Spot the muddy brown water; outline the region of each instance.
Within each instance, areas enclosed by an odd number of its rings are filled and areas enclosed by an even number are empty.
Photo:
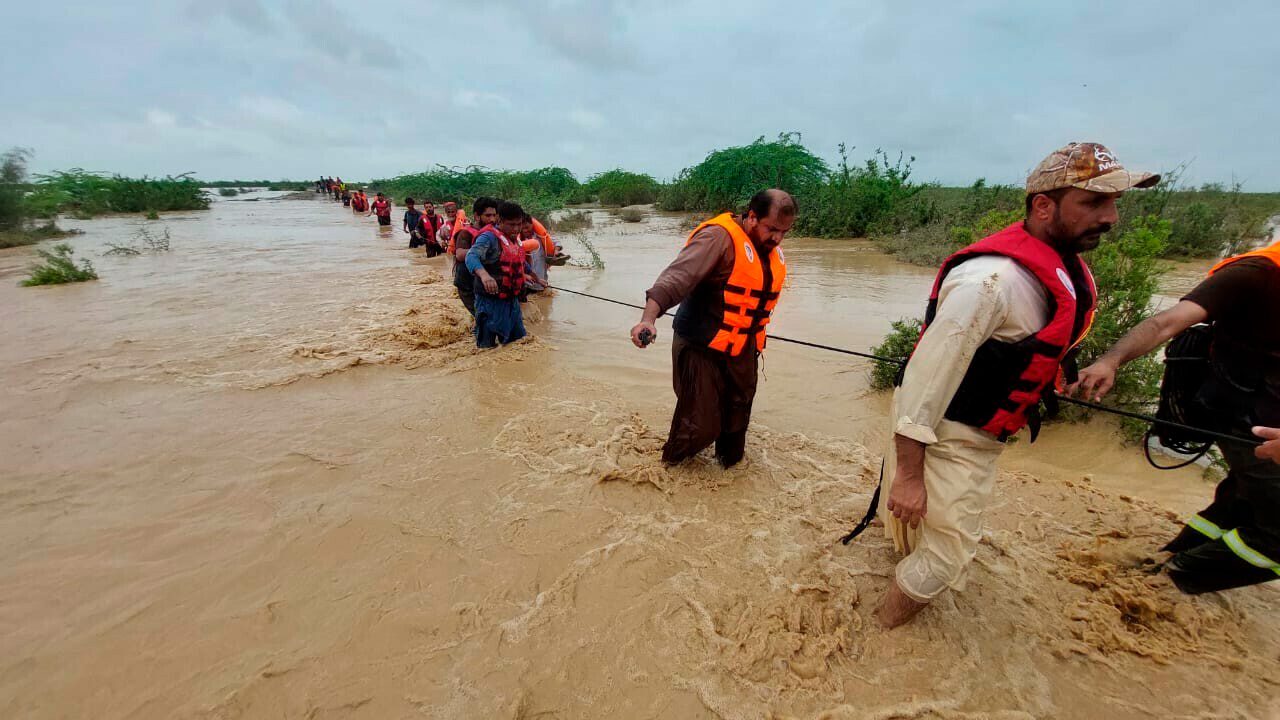
[[[1156,474],[1106,423],[1051,428],[1039,443],[1015,445],[1003,460],[999,495],[966,592],[946,595],[910,626],[887,634],[870,617],[894,561],[890,543],[871,532],[847,549],[834,542],[866,508],[884,441],[887,398],[869,392],[865,362],[777,343],[768,352],[745,463],[726,473],[704,457],[669,470],[656,461],[671,407],[667,323],[656,347],[637,352],[626,338],[637,313],[564,294],[529,305],[530,341],[483,354],[473,349],[443,261],[408,252],[403,233],[384,233],[332,203],[260,192],[196,213],[67,222],[87,231],[69,242],[96,265],[103,280],[58,288],[17,288],[32,249],[0,250],[3,392],[0,396],[0,713],[11,718],[420,718],[928,718],[1273,717],[1280,630],[1270,587],[1187,599],[1139,565],[1212,490],[1195,470]],[[862,242],[791,239],[785,246],[791,279],[774,327],[780,334],[865,350],[898,318],[918,314],[933,273],[892,261]],[[599,211],[592,235],[607,269],[555,268],[554,283],[634,302],[681,244],[679,218],[657,215],[626,225]],[[131,242],[142,227],[172,235],[171,253],[104,257],[107,242]]]

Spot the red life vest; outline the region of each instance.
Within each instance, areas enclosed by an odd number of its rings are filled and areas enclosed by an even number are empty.
[[[367,197],[362,193],[358,193],[353,197],[352,204],[353,210],[361,212],[367,211]]]
[[[477,239],[486,232],[494,235],[498,239],[501,252],[496,262],[484,264],[485,269],[497,282],[499,290],[496,297],[502,299],[518,297],[523,289],[525,253],[519,242],[510,240],[493,225],[488,225],[476,232]],[[475,284],[476,292],[487,294],[477,277]]]
[[[774,247],[766,257],[761,257],[754,244],[731,214],[725,213],[701,224],[689,235],[686,245],[704,228],[715,224],[728,232],[735,259],[730,276],[722,286],[700,285],[681,303],[674,322],[674,330],[687,340],[736,357],[743,353],[749,339],[754,339],[754,350],[763,352],[766,341],[766,330],[786,279],[785,260],[780,248]]]
[[[439,214],[429,215],[424,213],[421,219],[422,231],[426,240],[432,243],[436,243],[436,235],[443,222],[443,218]]]
[[[390,203],[384,199],[385,200],[377,200],[373,202],[374,213],[378,216],[390,216]]]
[[[936,315],[939,291],[947,274],[958,265],[975,257],[996,255],[1010,258],[1036,278],[1046,292],[1050,314],[1048,323],[1033,335],[1012,344],[990,338],[978,348],[960,385],[945,413],[946,418],[985,430],[1003,441],[1028,424],[1031,418],[1038,420],[1039,404],[1045,394],[1058,379],[1062,363],[1069,353],[1087,334],[1093,320],[1097,294],[1093,278],[1085,262],[1077,254],[1064,259],[1051,246],[1029,234],[1018,222],[955,253],[944,262],[936,278],[927,308],[922,336]],[[1032,424],[1033,440],[1039,424]]]

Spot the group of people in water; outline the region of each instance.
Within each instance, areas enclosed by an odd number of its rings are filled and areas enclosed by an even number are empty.
[[[480,197],[473,202],[471,219],[452,199],[443,203],[443,214],[437,213],[435,201],[423,200],[420,211],[414,198],[405,197],[401,230],[408,235],[410,249],[422,248],[428,258],[447,254],[451,259],[453,281],[459,300],[474,318],[474,333],[477,347],[490,348],[519,340],[526,335],[521,306],[532,295],[544,292],[549,288],[549,267],[564,264],[569,258],[551,236],[545,225],[525,211],[519,204],[488,197]],[[376,216],[380,227],[390,229],[394,203],[382,192],[377,192],[371,202],[362,188],[350,188],[339,178],[320,178],[315,190],[352,209],[352,213]]]
[[[1046,156],[1026,179],[1025,218],[955,253],[942,263],[927,302],[922,333],[898,380],[892,404],[892,438],[868,520],[879,513],[885,533],[903,555],[875,613],[886,628],[907,622],[947,589],[962,590],[994,495],[998,461],[1008,439],[1029,425],[1033,442],[1039,429],[1041,406],[1059,391],[1097,401],[1113,387],[1118,368],[1196,326],[1211,334],[1211,370],[1193,395],[1198,426],[1243,440],[1218,444],[1230,469],[1209,506],[1192,516],[1149,566],[1191,595],[1280,579],[1280,322],[1280,242],[1218,263],[1203,282],[1173,307],[1142,322],[1086,369],[1076,371],[1075,351],[1092,326],[1099,293],[1082,253],[1094,248],[1118,220],[1116,201],[1128,190],[1155,186],[1160,176],[1127,171],[1107,148],[1097,143],[1072,143]],[[656,319],[678,305],[673,324],[672,361],[676,405],[661,460],[675,465],[714,445],[715,456],[726,469],[743,460],[766,328],[786,285],[787,267],[781,244],[801,211],[793,197],[780,189],[758,192],[740,213],[723,213],[700,224],[647,292],[642,316],[629,335],[637,348],[648,348],[659,336]],[[560,252],[543,227],[514,203],[479,197],[470,222],[452,201],[440,218],[429,201],[420,213],[407,197],[403,228],[414,246],[452,256],[458,297],[476,319],[476,344],[487,348],[525,335],[519,302],[528,292],[547,287],[544,262]],[[371,204],[359,190],[351,199],[353,212],[373,213],[389,226],[391,205],[381,192]],[[340,180],[321,179],[316,188],[342,201],[350,194]]]

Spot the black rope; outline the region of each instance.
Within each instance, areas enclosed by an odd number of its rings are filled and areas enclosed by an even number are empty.
[[[1064,402],[1102,412],[1138,420],[1155,425],[1159,425],[1202,434],[1220,441],[1246,445],[1252,447],[1262,445],[1261,441],[1254,440],[1208,430],[1171,421],[1159,419],[1153,416],[1137,413],[1069,397],[1059,395],[1058,399]],[[905,359],[889,358],[827,345],[773,335],[769,335],[769,339],[850,355],[866,358],[902,366],[906,365]],[[552,289],[635,309],[645,310],[644,306],[551,285]],[[663,312],[662,317],[670,314]]]
[[[905,360],[885,357],[817,343],[770,334],[769,340],[789,343],[849,355],[865,358],[901,366],[906,364]],[[640,310],[645,310],[644,306],[551,285],[547,285],[552,289]],[[671,315],[669,313],[663,312],[659,317]]]

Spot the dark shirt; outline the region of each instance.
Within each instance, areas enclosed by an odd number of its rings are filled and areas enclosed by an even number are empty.
[[[417,231],[421,234],[421,229],[419,225],[423,213],[415,209],[405,210],[404,217],[405,228],[410,232]]]
[[[1280,353],[1280,267],[1266,258],[1250,257],[1231,263],[1209,277],[1182,299],[1204,307],[1215,326],[1216,331],[1235,341],[1266,353]]]
[[[474,278],[465,261],[455,262],[454,271],[454,281],[455,287],[466,292],[472,292],[474,288]],[[455,234],[455,250],[469,250],[472,246],[474,235],[478,230],[471,228],[464,228]]]

